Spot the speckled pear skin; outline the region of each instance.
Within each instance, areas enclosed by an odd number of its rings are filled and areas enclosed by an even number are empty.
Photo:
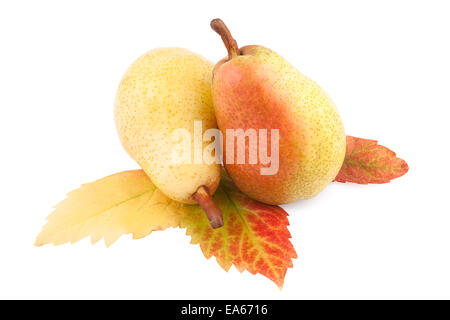
[[[181,128],[187,129],[193,138],[194,120],[202,120],[202,126],[203,132],[211,128],[217,128],[212,102],[211,87],[213,64],[199,55],[182,48],[163,48],[150,51],[139,58],[129,67],[120,83],[115,102],[115,121],[118,133],[122,144],[130,156],[135,159],[157,187],[166,195],[174,200],[185,203],[196,203],[191,196],[204,184],[212,195],[215,191],[219,183],[221,170],[218,164],[195,163],[189,164],[175,164],[172,160],[172,149],[181,141],[174,140],[172,136],[173,130]],[[191,139],[192,153],[194,143]],[[204,142],[203,148],[208,143]]]
[[[260,175],[260,167],[270,167],[261,163],[253,164],[236,164],[237,151],[235,146],[235,164],[225,163],[226,170],[238,188],[252,198],[268,204],[282,204],[313,197],[319,193],[334,179],[342,165],[345,154],[346,144],[344,128],[336,107],[330,98],[316,83],[305,76],[274,51],[261,46],[248,46],[240,48],[240,55],[234,57],[230,60],[226,58],[219,62],[214,69],[212,95],[218,125],[225,137],[224,145],[226,145],[226,129],[279,129],[279,169],[276,175]],[[267,150],[271,149],[270,139]],[[227,151],[225,147],[224,160]]]

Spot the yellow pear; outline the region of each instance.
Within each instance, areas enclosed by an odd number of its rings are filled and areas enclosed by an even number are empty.
[[[213,64],[201,56],[182,48],[163,48],[150,51],[138,58],[127,70],[119,86],[115,103],[115,122],[121,142],[127,152],[142,168],[158,188],[171,199],[188,204],[200,203],[214,228],[223,225],[222,214],[210,197],[218,187],[221,173],[220,164],[202,159],[194,159],[195,150],[195,135],[200,133],[200,147],[203,151],[209,144],[201,138],[206,130],[217,127],[212,103],[211,86]],[[185,140],[176,135],[180,130],[184,134]],[[195,130],[195,122],[201,126],[201,131]]]

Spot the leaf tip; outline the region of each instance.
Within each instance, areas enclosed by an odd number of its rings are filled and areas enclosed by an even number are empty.
[[[36,240],[33,245],[33,246],[38,247],[42,247],[44,244],[45,243],[39,242]]]
[[[404,175],[405,174],[409,171],[409,166],[405,160],[401,159],[402,162],[401,163],[402,174],[400,176]]]
[[[49,242],[45,241],[43,234],[43,232],[41,232],[36,238],[36,239],[33,245],[37,247],[41,247],[48,243]]]

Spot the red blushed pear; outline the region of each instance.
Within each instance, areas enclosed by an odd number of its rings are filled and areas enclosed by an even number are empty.
[[[266,47],[254,45],[239,48],[222,20],[214,19],[210,26],[221,36],[229,55],[214,66],[212,88],[213,103],[218,126],[224,136],[224,164],[229,175],[240,190],[255,199],[268,204],[282,204],[313,197],[322,191],[336,176],[343,163],[346,149],[346,140],[343,125],[335,105],[327,94],[313,81],[302,74],[281,56]],[[238,161],[239,149],[239,139],[228,133],[235,132],[241,128],[246,136],[245,153],[245,161]],[[258,143],[251,143],[251,133],[256,133]],[[251,153],[259,158],[255,161],[250,161]]]

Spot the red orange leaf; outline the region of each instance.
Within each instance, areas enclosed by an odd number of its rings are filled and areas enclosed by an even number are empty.
[[[386,183],[405,174],[409,170],[407,163],[403,160],[397,157],[395,153],[389,149],[383,146],[377,144],[377,141],[347,136],[347,146],[345,159],[342,168],[334,180],[338,182],[351,182],[361,184],[367,184],[371,183],[376,184]]]
[[[206,258],[214,256],[221,267],[227,272],[233,263],[240,272],[247,270],[253,274],[259,273],[267,277],[274,282],[277,286],[282,287],[287,269],[293,266],[292,259],[297,257],[295,250],[290,241],[291,236],[287,228],[289,224],[286,212],[279,207],[262,204],[247,197],[237,190],[228,177],[223,176],[221,185],[214,195],[214,199],[223,212],[225,225],[220,229],[212,229],[204,214],[198,206],[191,206],[179,226],[187,228],[187,235],[191,236],[193,244],[199,244]]]

